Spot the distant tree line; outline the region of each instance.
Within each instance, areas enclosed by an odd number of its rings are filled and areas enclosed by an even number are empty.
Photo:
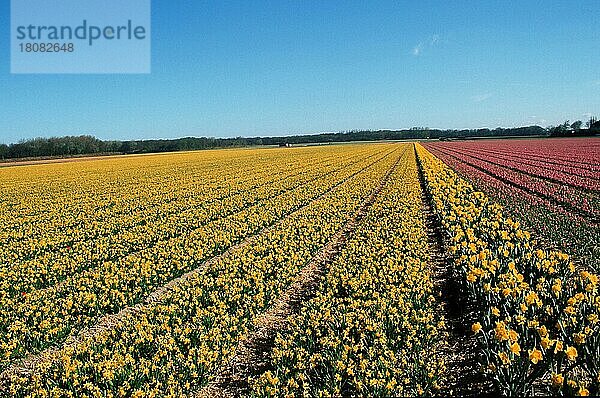
[[[591,117],[585,124],[585,128],[582,128],[583,124],[582,120],[578,120],[572,123],[568,119],[563,123],[556,126],[549,126],[547,129],[550,136],[556,137],[579,136],[583,136],[594,135],[600,132],[600,122],[595,117]]]
[[[103,141],[87,134],[79,136],[73,136],[42,138],[35,138],[8,145],[0,144],[0,158],[4,159],[15,158],[40,157],[54,157],[69,156],[118,152],[120,150],[122,143],[117,141]]]
[[[42,138],[31,139],[8,145],[0,144],[0,159],[26,158],[33,157],[58,157],[100,154],[111,154],[120,153],[124,154],[169,152],[191,150],[240,147],[265,145],[330,143],[339,142],[420,139],[471,139],[477,137],[499,137],[559,135],[563,132],[564,123],[557,131],[555,127],[548,129],[537,126],[510,128],[455,130],[430,129],[421,127],[401,130],[356,130],[333,133],[327,133],[308,135],[296,135],[284,137],[247,137],[225,138],[189,137],[177,139],[153,140],[105,141],[89,135]],[[572,126],[581,128],[581,122],[568,125],[567,131],[571,131]],[[589,127],[587,131],[591,131],[597,121],[588,121]]]

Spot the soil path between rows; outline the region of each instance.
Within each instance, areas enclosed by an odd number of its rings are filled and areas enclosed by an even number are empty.
[[[349,237],[354,233],[365,217],[394,172],[403,157],[401,153],[395,162],[382,178],[379,184],[361,205],[357,211],[344,225],[312,258],[299,273],[295,280],[278,299],[271,308],[257,320],[255,329],[239,342],[232,359],[216,372],[211,383],[198,391],[194,396],[198,398],[223,397],[239,397],[249,393],[249,378],[259,375],[269,368],[271,355],[277,333],[289,327],[289,318],[299,312],[303,304],[315,295],[322,277],[327,273],[329,264],[333,262],[347,242]]]
[[[474,322],[472,306],[464,300],[455,281],[455,276],[452,271],[452,259],[447,255],[446,244],[441,223],[435,214],[432,206],[433,200],[426,187],[422,166],[415,148],[415,154],[417,161],[421,190],[422,210],[427,231],[430,259],[434,280],[437,290],[441,292],[441,304],[447,327],[448,339],[443,348],[447,368],[446,379],[439,393],[440,396],[459,396],[464,397],[487,396],[493,392],[493,387],[490,381],[485,379],[480,369],[477,356],[477,344],[474,336],[470,329],[470,325]]]

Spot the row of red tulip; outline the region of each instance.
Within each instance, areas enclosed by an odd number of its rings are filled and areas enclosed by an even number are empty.
[[[475,157],[463,151],[451,148],[445,143],[427,144],[428,149],[436,150],[444,159],[449,158],[454,158],[461,162],[465,163],[489,174],[492,176],[502,180],[507,184],[522,188],[542,198],[548,199],[563,207],[567,210],[577,212],[592,218],[600,218],[600,197],[596,194],[581,191],[571,186],[554,182],[515,170],[499,164],[493,163],[488,160],[483,156]]]
[[[539,160],[530,160],[521,158],[510,153],[500,153],[479,148],[473,148],[467,147],[463,148],[457,147],[452,148],[447,145],[444,147],[449,150],[456,150],[460,152],[476,159],[486,161],[500,166],[504,166],[513,170],[537,177],[549,180],[557,183],[571,186],[577,189],[600,192],[600,178],[596,177],[600,174],[589,170],[578,172],[576,167],[562,165],[546,164]]]

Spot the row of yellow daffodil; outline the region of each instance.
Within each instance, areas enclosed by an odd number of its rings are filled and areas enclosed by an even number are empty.
[[[223,217],[212,220],[206,220],[205,212],[199,211],[195,218],[189,216],[188,223],[195,226],[187,233],[157,242],[148,248],[69,276],[60,284],[3,300],[0,310],[0,368],[9,366],[12,360],[44,349],[53,344],[60,344],[68,335],[94,323],[98,317],[108,313],[115,313],[123,308],[140,302],[151,291],[185,272],[194,268],[208,258],[221,253],[235,243],[280,219],[290,212],[353,175],[394,149],[387,147],[371,147],[374,158],[355,159],[355,153],[342,160],[343,168],[328,164],[318,168],[320,174],[315,177],[310,173],[307,181],[293,182],[300,177],[286,179],[288,186],[277,183],[270,185],[272,192],[262,200]],[[225,208],[217,207],[216,211],[224,212]]]
[[[239,339],[255,327],[253,321],[263,313],[292,282],[300,270],[311,258],[352,216],[398,158],[398,150],[408,151],[409,146],[384,146],[386,154],[354,171],[344,179],[335,181],[321,180],[310,185],[302,201],[288,196],[287,201],[295,201],[291,208],[286,202],[274,203],[269,212],[276,213],[280,211],[276,206],[287,207],[286,213],[320,192],[325,194],[265,233],[257,236],[251,244],[241,247],[214,263],[203,273],[195,274],[171,291],[164,300],[141,313],[125,318],[116,328],[95,336],[75,349],[64,349],[58,356],[56,362],[29,377],[13,378],[9,393],[16,397],[74,396],[78,397],[97,396],[107,397],[126,396],[186,396],[194,389],[206,384],[211,374],[230,359]],[[251,217],[239,221],[250,224],[256,221]]]
[[[95,185],[84,179],[88,175],[84,173],[79,181],[90,194],[85,198],[67,198],[60,194],[65,188],[72,188],[68,181],[62,185],[50,183],[44,191],[52,192],[52,201],[48,203],[34,191],[17,185],[11,188],[19,194],[9,198],[6,202],[28,199],[25,203],[31,207],[43,205],[44,210],[37,213],[37,222],[23,222],[17,226],[12,226],[12,219],[4,220],[0,227],[6,227],[0,246],[0,270],[22,269],[20,274],[28,276],[17,286],[13,286],[13,281],[1,280],[0,296],[10,292],[20,294],[27,291],[48,286],[79,269],[84,269],[91,264],[125,255],[132,250],[138,250],[168,234],[177,232],[187,224],[186,218],[194,218],[194,213],[203,209],[229,205],[228,201],[240,201],[240,194],[251,197],[247,191],[257,190],[278,181],[282,181],[317,169],[294,167],[294,163],[308,165],[312,159],[309,152],[300,152],[293,163],[281,155],[271,157],[271,164],[263,165],[259,158],[256,170],[250,172],[234,161],[222,160],[222,170],[217,170],[200,161],[198,166],[192,164],[178,180],[174,181],[174,167],[148,165],[138,159],[137,173],[127,169],[112,170],[105,179],[94,178]],[[0,205],[0,218],[3,210],[9,216],[15,214],[14,207],[3,201]],[[332,163],[335,159],[334,154],[329,153],[315,165]],[[25,227],[26,240],[9,236],[17,231],[23,232]],[[179,229],[173,227],[160,221],[165,218],[173,219]],[[86,163],[79,166],[84,170],[98,166],[94,163]],[[41,176],[31,172],[33,180],[42,186]],[[54,170],[41,169],[39,174],[48,177]],[[161,177],[148,173],[148,169],[164,173]],[[7,185],[5,173],[0,175],[0,184]],[[129,236],[136,236],[140,242],[129,242]],[[113,180],[115,172],[121,177],[116,184]],[[169,166],[171,160],[163,157],[163,162]],[[125,166],[120,161],[114,168]],[[167,228],[157,232],[155,228]],[[124,172],[132,174],[126,178]],[[19,213],[28,211],[20,208]],[[109,196],[105,191],[113,191]],[[139,175],[145,172],[150,176]],[[175,158],[178,163],[183,159]]]
[[[436,292],[429,263],[429,250],[421,203],[421,192],[414,150],[410,149],[360,226],[331,266],[320,286],[317,295],[304,306],[298,316],[292,318],[290,330],[278,334],[272,357],[273,370],[268,371],[253,381],[253,395],[262,397],[379,396],[411,396],[436,394],[446,366],[440,351],[445,337],[444,319],[436,297]]]
[[[521,229],[519,223],[504,216],[501,207],[488,199],[422,147],[417,146],[428,192],[431,196],[435,210],[448,237],[450,253],[454,260],[454,272],[460,288],[475,306],[477,319],[471,328],[478,334],[484,365],[502,394],[525,395],[535,392],[577,395],[598,394],[600,381],[600,325],[598,318],[600,307],[597,276],[585,270],[576,270],[568,255],[559,252],[537,249],[528,232]]]
[[[265,170],[258,170],[247,179],[244,175],[230,187],[222,183],[215,187],[206,188],[193,186],[193,182],[200,177],[195,177],[182,185],[170,184],[166,188],[173,190],[177,189],[180,196],[175,201],[168,195],[154,195],[163,203],[155,206],[148,200],[137,197],[138,209],[127,215],[115,214],[106,220],[81,223],[77,231],[69,230],[55,235],[70,240],[64,248],[46,247],[41,253],[24,256],[0,268],[4,277],[0,282],[0,300],[29,293],[34,290],[46,288],[79,272],[101,266],[105,261],[112,261],[152,246],[159,242],[183,235],[213,220],[226,216],[318,177],[338,166],[334,159],[327,157],[323,162],[310,169],[285,170],[283,175],[268,176]],[[0,247],[11,251],[17,242],[5,242]],[[232,178],[224,175],[225,181]],[[278,167],[276,162],[270,169]],[[304,164],[310,161],[306,158]],[[92,211],[90,217],[95,217]]]
[[[221,185],[216,177],[221,176],[229,180],[244,170],[244,159],[235,156],[225,162],[224,153],[216,158],[222,158],[221,168],[216,171],[214,160],[204,156],[195,156],[196,164],[187,164],[185,157],[167,158],[163,155],[154,157],[113,159],[96,162],[37,166],[1,170],[0,186],[6,196],[0,208],[0,238],[0,264],[11,263],[69,246],[76,242],[104,235],[136,221],[135,217],[159,206],[163,208],[172,202],[172,206],[185,205],[186,200],[195,200],[199,195],[209,199],[218,197],[217,190],[227,193],[230,187]],[[258,159],[256,173],[248,173],[250,179],[259,177],[270,167],[269,163]],[[273,168],[290,171],[285,162],[275,156]],[[185,165],[189,166],[176,181],[173,171]],[[232,182],[246,183],[240,177]]]

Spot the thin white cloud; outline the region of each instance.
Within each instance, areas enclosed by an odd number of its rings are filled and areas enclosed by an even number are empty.
[[[493,94],[489,93],[483,93],[485,94],[480,94],[472,96],[471,98],[473,102],[482,102],[487,100],[493,96]]]
[[[431,47],[437,45],[440,41],[440,36],[437,34],[435,34],[426,40],[420,42],[415,46],[414,46],[412,50],[412,54],[415,56],[420,56],[426,48]]]
[[[412,52],[414,56],[418,56],[422,54],[421,53],[423,48],[423,43],[419,43],[418,45],[413,48]]]

